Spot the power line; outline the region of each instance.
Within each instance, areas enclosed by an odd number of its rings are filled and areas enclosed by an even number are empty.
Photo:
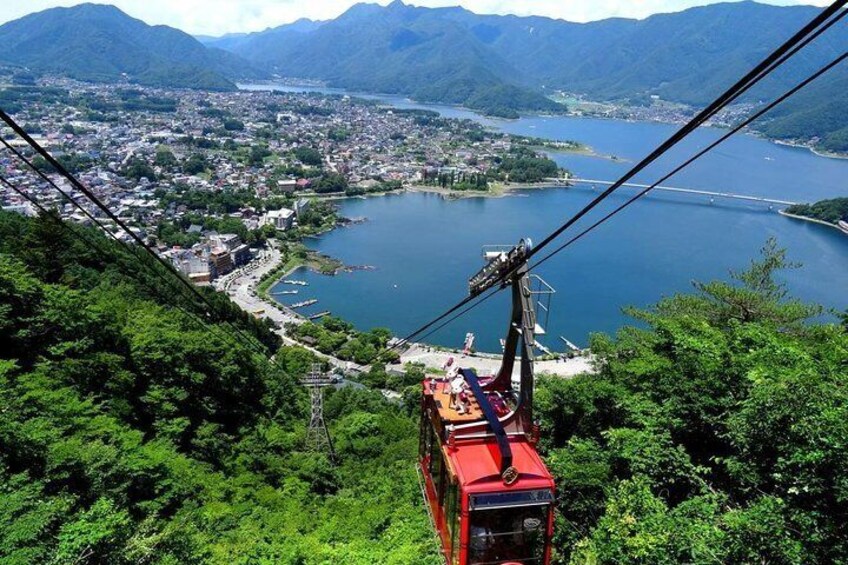
[[[134,232],[101,201],[45,149],[37,142],[13,119],[4,111],[0,108],[0,118],[18,135],[22,138],[57,171],[91,202],[95,205],[126,233],[157,262],[185,289],[192,294],[207,306],[210,312],[216,312],[215,308],[211,301],[190,282],[179,275],[167,261],[150,248],[148,244]],[[75,200],[61,190],[58,185],[4,139],[0,138],[5,146],[11,150],[33,170],[68,198],[90,218],[102,227],[100,222]],[[267,352],[239,327],[224,318],[233,330],[255,349],[259,348],[263,355],[267,356]]]
[[[673,176],[711,150],[787,99],[843,61],[848,57],[847,51],[817,71],[778,98],[747,118],[718,139],[674,169],[669,173],[646,188],[581,232],[532,265],[530,269],[536,268],[598,227],[644,196],[653,189]]]
[[[845,11],[839,12],[846,4],[848,0],[836,0],[794,35],[771,53],[761,62],[679,130],[590,203],[549,235],[537,246],[530,250],[527,256],[528,260],[540,251],[634,176],[666,152],[728,104],[733,102],[838,21],[845,16]],[[462,308],[477,297],[478,294],[468,296],[439,316],[419,328],[397,343],[396,347],[406,343]],[[491,286],[502,283],[514,274],[514,270],[506,273],[493,282]],[[836,18],[828,22],[833,14],[837,14]],[[496,292],[505,288],[501,285]],[[459,317],[455,316],[450,321]]]
[[[420,341],[424,341],[430,336],[434,334],[484,303],[494,296],[499,293],[501,289],[499,288],[490,290],[490,292],[477,301],[458,312],[437,326],[418,338]]]
[[[19,187],[7,179],[4,175],[0,174],[0,183],[8,187],[30,203],[41,213],[52,220],[78,240],[90,248],[95,249],[103,256],[111,254],[109,250],[105,250],[96,239],[88,237],[78,230],[73,228],[49,210],[35,198],[28,194]],[[166,299],[171,305],[185,315],[187,319],[194,323],[200,328],[208,330],[219,331],[227,341],[231,340],[235,343],[239,343],[234,336],[226,332],[216,324],[211,324],[196,314],[188,311],[177,301]],[[136,255],[130,256],[117,252],[112,256],[128,275],[132,276],[135,272],[130,268],[120,264],[120,259],[126,259],[145,262]],[[143,285],[152,296],[162,296],[161,290],[151,286],[144,278],[138,277],[137,281]],[[128,252],[131,248],[120,246],[115,250],[123,250]],[[264,358],[266,353],[260,352]],[[115,240],[121,244],[120,240]]]
[[[645,195],[658,185],[666,181],[690,164],[759,118],[843,61],[848,57],[848,51],[829,63],[769,104],[753,114],[717,140],[702,150],[669,173],[587,228],[529,267],[529,270],[533,270],[598,227]],[[423,340],[432,335],[485,302],[495,294],[499,293],[503,289],[499,288],[491,292],[480,300],[451,317],[419,338]]]
[[[128,250],[154,275],[170,285],[176,280],[182,284],[176,288],[181,292],[186,288],[204,303],[208,309],[203,312],[207,317],[217,312],[213,304],[191,283],[182,278],[169,264],[151,249],[133,232],[122,222],[117,222],[124,231],[138,241],[142,241],[142,247],[161,265],[165,268],[165,273],[158,271],[156,265],[142,260],[136,253],[136,248],[131,246],[119,238],[113,233],[95,216],[69,193],[61,187],[4,138],[0,137],[0,142],[39,176],[49,184],[76,207],[91,221],[99,227],[109,236]],[[250,336],[243,331],[225,316],[220,316],[221,320],[232,328],[250,348],[264,356],[268,357],[268,352]],[[76,186],[84,186],[62,166],[63,175]],[[116,217],[104,204],[94,197],[93,203],[112,217]],[[62,167],[59,163],[36,143],[38,152],[47,155],[50,159],[51,165]],[[14,129],[24,131],[10,118],[0,109],[0,116],[5,116],[15,124]],[[25,138],[33,139],[24,132]]]
[[[847,4],[848,0],[837,0],[827,8],[732,86],[630,170],[617,181],[543,240],[528,253],[528,260],[537,254],[567,229],[573,225],[629,180],[678,143],[728,104],[735,100],[764,78],[798,51],[791,51],[797,45],[799,49],[804,45],[803,40]]]

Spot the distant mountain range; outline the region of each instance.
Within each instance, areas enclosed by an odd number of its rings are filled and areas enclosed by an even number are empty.
[[[143,85],[228,90],[236,89],[232,78],[265,78],[269,75],[233,53],[205,46],[193,37],[179,30],[165,26],[150,26],[109,5],[84,4],[69,8],[56,8],[33,14],[0,26],[0,62],[27,67],[33,71],[60,73],[77,79],[100,82],[127,79]]]
[[[581,24],[541,17],[478,15],[462,8],[421,8],[407,5],[398,0],[387,6],[359,3],[334,20],[297,22],[255,33],[196,39],[170,27],[145,25],[112,7],[89,4],[33,14],[0,27],[0,61],[92,80],[109,80],[125,76],[140,83],[203,88],[232,88],[232,81],[276,75],[326,81],[329,85],[352,90],[402,94],[427,102],[461,104],[490,114],[513,117],[520,111],[553,111],[563,109],[546,96],[555,90],[564,90],[597,99],[650,105],[652,97],[699,106],[707,103],[815,15],[820,8],[807,6],[781,7],[748,2],[716,4],[639,20],[611,19]],[[792,100],[761,126],[764,132],[777,138],[816,139],[823,148],[848,151],[848,70],[842,66]],[[773,98],[848,48],[848,34],[841,22],[746,97],[751,102]]]
[[[334,86],[355,90],[406,94],[423,101],[462,104],[491,114],[511,115],[520,110],[555,110],[544,94],[560,89],[601,100],[616,100],[649,105],[652,96],[696,106],[705,105],[819,12],[812,6],[781,7],[748,2],[715,4],[675,13],[656,15],[643,20],[613,19],[581,24],[541,17],[478,15],[459,7],[431,9],[406,5],[398,0],[389,5],[357,4],[335,20],[324,22],[301,21],[258,33],[206,41],[207,45],[228,50],[280,75],[323,80]],[[843,66],[795,98],[763,130],[774,137],[819,138],[825,149],[848,150],[848,113],[843,110],[848,102],[848,72]],[[772,99],[848,48],[848,35],[842,22],[746,96],[748,101]]]

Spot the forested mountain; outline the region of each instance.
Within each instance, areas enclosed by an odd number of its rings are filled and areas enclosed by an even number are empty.
[[[404,94],[423,101],[460,104],[491,114],[515,118],[517,111],[555,111],[562,108],[545,96],[555,90],[579,93],[594,99],[650,104],[652,96],[697,106],[707,103],[818,12],[818,8],[806,6],[780,7],[747,1],[711,5],[639,20],[611,19],[582,24],[542,17],[478,15],[459,7],[434,9],[411,6],[397,0],[390,5],[358,4],[331,22],[303,20],[261,32],[198,40],[167,26],[149,26],[110,6],[89,4],[46,10],[0,26],[0,63],[24,65],[36,71],[57,72],[82,80],[109,81],[127,78],[140,84],[229,90],[237,78],[262,78],[273,72],[283,76],[323,80],[334,86],[354,90]],[[848,151],[848,124],[843,109],[848,103],[848,71],[842,65],[778,110],[773,119],[758,125],[769,137],[815,141],[824,150]],[[848,48],[844,24],[839,24],[745,97],[750,102],[773,98]]]
[[[425,101],[460,103],[483,110],[499,108],[543,110],[551,107],[538,94],[560,89],[599,99],[650,103],[650,96],[695,105],[705,105],[819,12],[810,6],[783,7],[747,2],[716,4],[675,13],[656,15],[643,20],[615,19],[579,24],[549,18],[478,15],[462,8],[421,8],[396,1],[389,5],[358,4],[333,21],[285,26],[257,34],[211,42],[286,76],[324,80],[343,88],[405,94]],[[848,89],[831,87],[828,98],[804,93],[786,115],[797,116],[797,122],[781,121],[767,132],[777,137],[826,137],[845,127],[837,107],[848,103]],[[848,48],[848,37],[841,23],[749,94],[748,102],[776,96]],[[837,68],[821,82],[848,81],[848,71]],[[806,135],[803,125],[816,122],[815,133]]]
[[[125,78],[143,85],[227,90],[235,88],[232,79],[246,77],[259,78],[266,75],[241,58],[223,50],[204,47],[199,41],[181,31],[165,26],[150,26],[139,20],[132,18],[113,6],[90,4],[82,4],[71,8],[56,8],[29,15],[0,27],[0,63],[24,66],[36,72],[52,72],[87,81],[113,81]]]
[[[50,563],[246,564],[251,563],[436,565],[441,562],[416,482],[418,384],[407,387],[402,404],[388,403],[376,389],[328,389],[325,408],[338,453],[338,466],[302,448],[308,401],[297,382],[315,360],[308,351],[284,346],[276,352],[277,367],[236,341],[220,322],[205,325],[169,306],[173,293],[95,230],[75,226],[76,237],[48,217],[29,219],[3,212],[0,221],[0,561],[11,564]],[[542,425],[542,453],[557,482],[556,563],[679,563],[748,563],[831,564],[848,560],[848,333],[844,326],[808,322],[820,310],[788,299],[773,277],[784,264],[783,253],[770,244],[763,257],[733,283],[698,284],[698,294],[670,297],[648,311],[632,311],[642,325],[592,339],[599,372],[571,379],[541,378],[537,388],[537,413]],[[222,300],[223,316],[275,348],[268,330]],[[392,379],[374,372],[365,376],[383,388]]]
[[[0,562],[10,565],[52,564],[113,564],[384,563],[437,565],[427,515],[422,506],[412,463],[417,452],[416,424],[405,409],[386,402],[380,394],[349,388],[328,392],[324,411],[331,424],[339,460],[333,467],[324,455],[303,450],[309,402],[298,382],[316,359],[306,350],[284,347],[276,352],[277,367],[234,338],[232,329],[222,322],[202,324],[170,305],[175,292],[94,229],[74,227],[79,239],[47,217],[32,220],[2,211],[0,215],[0,523]],[[224,297],[212,294],[225,317],[275,349],[274,335]]]
[[[845,326],[809,322],[820,310],[789,299],[776,279],[786,263],[784,254],[770,241],[761,258],[732,282],[696,283],[697,293],[666,298],[649,310],[629,310],[644,325],[624,328],[613,338],[597,334],[590,345],[599,362],[599,373],[570,379],[548,379],[539,385],[537,398],[547,450],[546,460],[558,482],[557,546],[570,564],[834,564],[848,561],[848,332]]]

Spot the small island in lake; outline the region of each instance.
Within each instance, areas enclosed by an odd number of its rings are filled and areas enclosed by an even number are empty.
[[[816,222],[831,226],[840,229],[843,233],[848,234],[848,198],[842,198],[824,200],[811,204],[799,204],[791,206],[784,211],[783,214],[792,217]]]

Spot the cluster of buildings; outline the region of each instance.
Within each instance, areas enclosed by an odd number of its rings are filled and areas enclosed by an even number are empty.
[[[171,261],[174,266],[196,284],[203,285],[211,283],[215,278],[225,275],[235,269],[248,263],[252,258],[251,248],[236,234],[224,234],[210,233],[205,235],[202,241],[187,249],[176,247],[162,251],[162,255]]]
[[[664,100],[659,95],[645,95],[639,104],[631,100],[626,103],[592,101],[575,94],[564,92],[558,92],[557,97],[568,106],[569,114],[577,116],[587,116],[636,121],[651,121],[663,123],[683,124],[691,120],[697,113],[699,109],[690,105]],[[718,127],[732,127],[747,117],[759,106],[755,103],[744,102],[730,105],[723,109],[706,123]]]
[[[445,120],[432,113],[395,109],[351,97],[267,91],[208,92],[80,83],[60,78],[46,78],[39,84],[64,95],[40,96],[35,88],[12,114],[38,142],[62,163],[137,235],[152,242],[189,276],[201,282],[215,278],[248,258],[244,242],[235,243],[223,235],[209,234],[190,249],[169,249],[157,240],[163,225],[182,227],[197,222],[197,216],[241,221],[249,231],[269,226],[281,231],[291,229],[326,175],[343,176],[349,186],[368,188],[389,181],[407,186],[421,181],[429,171],[484,174],[510,149],[512,137],[488,131],[468,120]],[[87,215],[8,152],[0,154],[0,168],[7,179],[45,207],[57,210],[65,220],[91,224]],[[50,174],[64,191],[118,238],[132,239],[58,175]],[[0,207],[31,215],[33,207],[14,191],[0,185]],[[10,141],[28,153],[24,140]],[[303,156],[307,147],[311,158]]]

